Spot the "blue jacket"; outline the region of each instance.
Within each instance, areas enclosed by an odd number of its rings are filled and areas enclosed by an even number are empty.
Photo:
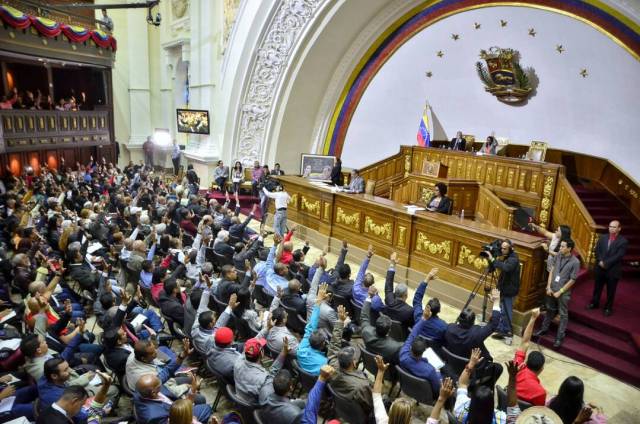
[[[320,315],[320,306],[315,304],[311,315],[305,328],[305,332],[297,350],[297,357],[298,363],[301,368],[309,373],[316,375],[320,374],[320,368],[328,362],[327,357],[321,352],[311,347],[309,339],[312,333],[317,329]]]
[[[168,421],[171,405],[160,400],[154,400],[143,398],[137,390],[134,394],[133,401],[138,423],[151,424],[160,424],[167,423]],[[178,400],[172,393],[163,386],[160,391],[171,400],[173,401]]]
[[[427,321],[422,319],[416,324],[415,324],[409,336],[400,351],[399,357],[400,361],[400,366],[406,371],[415,376],[429,381],[435,397],[438,392],[439,393],[441,381],[440,373],[424,358],[416,359],[411,352],[411,345],[418,334],[422,332],[424,326]]]
[[[420,334],[425,337],[441,342],[444,340],[444,335],[447,329],[448,324],[443,320],[436,316],[433,316],[426,321]],[[414,321],[419,322],[423,313],[422,301],[428,284],[429,283],[422,281],[416,290],[413,301],[414,315]]]
[[[353,287],[352,293],[352,297],[354,301],[358,306],[362,307],[364,301],[368,295],[368,288],[364,288],[363,283],[364,279],[370,260],[369,256],[365,258],[361,265],[355,280]],[[381,299],[377,294],[372,299],[371,309],[375,311],[380,311],[385,307]]]
[[[42,376],[37,382],[39,401],[39,406],[40,412],[47,408],[60,399],[66,387],[65,385],[57,385],[47,380],[45,376]],[[73,421],[76,423],[86,422],[88,418],[87,412],[82,408],[77,415],[73,417]]]

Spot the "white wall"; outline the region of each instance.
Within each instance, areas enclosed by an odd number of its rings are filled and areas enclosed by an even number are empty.
[[[452,137],[458,129],[483,139],[493,131],[517,144],[527,144],[532,140],[547,140],[552,147],[583,152],[611,159],[634,178],[640,181],[640,167],[636,165],[640,152],[638,137],[640,130],[640,62],[602,33],[582,22],[563,15],[536,9],[516,7],[490,7],[466,12],[452,16],[427,28],[409,40],[386,62],[366,90],[356,110],[347,133],[342,156],[345,166],[359,167],[396,153],[400,144],[414,144],[418,125],[425,99],[429,101],[448,138]],[[495,45],[517,49],[521,54],[521,66],[534,68],[540,81],[536,94],[523,106],[507,106],[488,93],[476,74],[475,65],[480,51]],[[581,68],[587,68],[589,76],[583,79],[579,74]],[[566,50],[560,55],[554,48],[561,43]],[[532,26],[538,32],[534,38],[527,34]],[[451,40],[451,33],[461,34],[458,41]],[[498,19],[507,19],[508,25],[502,28]],[[481,30],[474,30],[473,22],[481,22]],[[444,58],[436,57],[437,50],[444,50]],[[432,79],[425,76],[426,70],[433,72]]]

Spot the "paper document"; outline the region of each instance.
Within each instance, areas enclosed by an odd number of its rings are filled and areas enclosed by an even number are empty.
[[[16,316],[16,312],[13,310],[7,314],[3,316],[0,320],[0,324],[4,323],[9,320]]]
[[[131,322],[131,325],[137,330],[139,330],[144,322],[147,320],[147,317],[142,314],[138,314]]]
[[[445,364],[432,348],[427,348],[423,354],[422,357],[428,361],[432,366],[438,370],[440,370]]]
[[[0,340],[0,349],[4,349],[15,350],[19,348],[21,339],[17,338],[13,338],[15,339],[4,340]]]
[[[87,250],[87,253],[92,254],[97,251],[103,248],[102,244],[98,242],[97,242],[90,245]]]

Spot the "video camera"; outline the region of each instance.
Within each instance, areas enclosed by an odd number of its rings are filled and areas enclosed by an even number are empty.
[[[489,257],[488,253],[490,253],[494,258],[498,257],[502,255],[502,240],[496,239],[490,243],[482,246],[482,250],[479,254],[480,257],[487,258]]]

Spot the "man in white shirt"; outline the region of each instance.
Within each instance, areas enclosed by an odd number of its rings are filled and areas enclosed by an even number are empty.
[[[282,237],[286,234],[287,214],[287,206],[291,198],[289,194],[281,186],[277,186],[274,192],[271,192],[264,187],[263,186],[263,191],[267,197],[275,199],[275,207],[276,211],[274,217],[274,232]]]

